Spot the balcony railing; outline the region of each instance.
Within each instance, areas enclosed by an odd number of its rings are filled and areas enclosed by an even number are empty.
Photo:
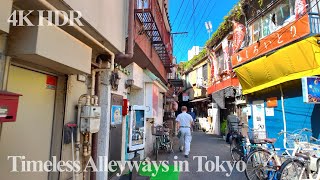
[[[155,49],[160,58],[164,64],[165,67],[169,68],[172,62],[172,42],[170,34],[170,32],[168,32],[166,28],[164,19],[161,11],[160,6],[157,0],[136,0],[136,2],[135,13],[139,20],[143,25],[144,30],[151,41],[153,46]]]
[[[311,33],[314,34],[320,34],[320,18],[318,13],[309,13],[310,25]]]

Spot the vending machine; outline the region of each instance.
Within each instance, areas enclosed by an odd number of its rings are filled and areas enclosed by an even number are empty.
[[[145,106],[141,106],[133,105],[130,109],[129,137],[129,151],[131,152],[141,150],[143,150],[145,146],[145,137],[146,125]]]

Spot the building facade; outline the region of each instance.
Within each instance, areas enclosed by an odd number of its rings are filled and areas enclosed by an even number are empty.
[[[145,144],[139,152],[142,158],[147,157],[152,150],[151,122],[161,124],[163,117],[162,107],[165,102],[167,87],[167,73],[171,73],[172,63],[172,41],[170,35],[170,26],[168,18],[168,1],[153,0],[147,1],[132,0],[79,2],[74,0],[56,1],[35,0],[26,2],[22,1],[0,0],[0,95],[7,98],[12,96],[19,97],[16,121],[8,122],[13,118],[1,99],[0,104],[1,110],[0,135],[0,164],[1,168],[0,172],[2,179],[69,179],[73,177],[77,179],[107,179],[114,175],[108,171],[92,172],[90,168],[84,169],[92,157],[98,168],[104,166],[98,162],[99,156],[104,157],[105,162],[116,160],[124,161],[130,159],[132,153],[128,151],[130,112],[122,112],[124,101],[129,100],[131,106],[143,106],[146,123],[145,133],[142,137],[147,137]],[[80,171],[74,172],[10,173],[13,162],[7,159],[8,156],[25,156],[24,160],[45,161],[80,161]],[[28,12],[34,10],[28,17],[34,26],[27,26],[25,21],[23,26],[16,26],[13,21],[7,23],[8,17],[13,18],[12,13]],[[60,12],[52,15],[61,22],[68,22],[64,25],[51,23],[47,14],[41,14],[38,9],[55,12],[61,11],[77,13],[67,18]],[[154,31],[141,17],[142,8],[147,13],[150,20],[158,29]],[[72,17],[79,17],[78,21],[71,25]],[[91,115],[86,117],[86,108],[90,108]],[[19,169],[22,165],[17,160]]]
[[[257,13],[247,14],[248,19],[247,24],[247,45],[232,56],[232,65],[241,85],[243,94],[246,95],[248,106],[241,111],[248,117],[250,125],[260,131],[267,131],[269,136],[275,138],[279,136],[276,134],[282,130],[287,131],[292,131],[298,128],[310,128],[314,137],[319,137],[319,124],[317,120],[319,113],[319,109],[317,103],[317,77],[319,74],[319,68],[318,63],[319,57],[318,53],[319,49],[319,3],[315,1],[281,0],[277,1],[267,1],[262,5],[263,13]],[[276,146],[281,147],[286,146],[285,141],[277,141]],[[309,80],[316,76],[311,83]],[[254,11],[251,7],[248,12]]]

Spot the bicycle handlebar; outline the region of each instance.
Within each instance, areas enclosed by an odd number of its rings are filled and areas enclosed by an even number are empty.
[[[286,132],[282,130],[278,133],[279,136],[283,134],[291,134],[292,135],[299,134],[299,135],[303,133],[301,132],[311,132],[313,131],[307,128],[302,128],[304,129],[300,129],[290,132],[286,131],[288,132]],[[297,132],[299,133],[296,133]]]
[[[315,141],[319,142],[320,140],[320,139],[318,139],[314,137],[311,136],[310,139],[311,141]]]

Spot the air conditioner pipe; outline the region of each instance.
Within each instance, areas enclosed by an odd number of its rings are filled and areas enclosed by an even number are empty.
[[[281,101],[282,113],[283,117],[283,121],[284,133],[285,131],[284,135],[284,139],[283,142],[284,148],[287,148],[287,132],[286,134],[287,130],[286,116],[285,113],[284,98],[283,89],[281,83],[280,85]]]

